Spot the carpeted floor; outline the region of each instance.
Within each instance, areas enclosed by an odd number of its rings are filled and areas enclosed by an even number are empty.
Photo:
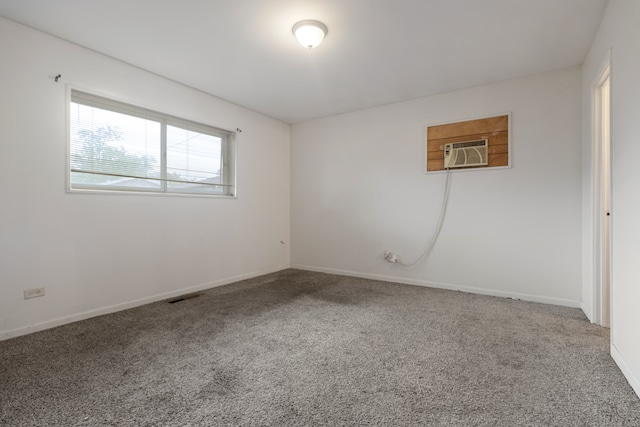
[[[285,271],[205,291],[198,297],[171,304],[165,301],[0,342],[0,425],[7,426],[378,426],[640,426],[640,402],[608,354],[608,330],[590,324],[580,310],[477,295],[294,270]]]

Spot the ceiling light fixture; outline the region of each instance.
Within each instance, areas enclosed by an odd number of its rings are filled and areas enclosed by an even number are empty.
[[[305,20],[297,23],[293,26],[292,31],[299,43],[303,46],[309,49],[313,48],[319,45],[328,32],[327,27],[321,22],[313,20]]]

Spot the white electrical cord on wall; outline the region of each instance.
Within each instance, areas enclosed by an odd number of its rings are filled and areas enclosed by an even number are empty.
[[[385,251],[383,256],[386,261],[392,263],[396,263],[405,267],[414,267],[430,254],[440,233],[446,212],[448,201],[450,186],[450,171],[447,167],[446,176],[441,209],[438,221],[436,227],[428,244],[420,256],[414,261],[410,263],[403,263],[397,255],[389,251]]]

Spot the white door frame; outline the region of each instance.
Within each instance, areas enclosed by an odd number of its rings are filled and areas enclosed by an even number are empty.
[[[611,257],[611,157],[611,57],[609,53],[593,86],[593,104],[594,166],[593,210],[594,226],[594,282],[593,291],[594,323],[607,327],[611,326],[611,296],[612,290]]]

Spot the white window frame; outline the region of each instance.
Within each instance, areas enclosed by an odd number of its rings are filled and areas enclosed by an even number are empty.
[[[173,195],[186,196],[227,198],[237,198],[236,191],[236,159],[235,132],[173,116],[141,107],[71,88],[68,90],[67,105],[67,161],[66,174],[67,192],[99,193]],[[160,146],[161,160],[161,177],[153,180],[162,182],[160,189],[137,188],[112,186],[101,184],[72,184],[71,147],[71,103],[76,103],[158,122],[161,126]],[[183,191],[167,188],[167,126],[172,126],[221,138],[221,187],[226,188],[226,192],[213,194],[209,193]]]

